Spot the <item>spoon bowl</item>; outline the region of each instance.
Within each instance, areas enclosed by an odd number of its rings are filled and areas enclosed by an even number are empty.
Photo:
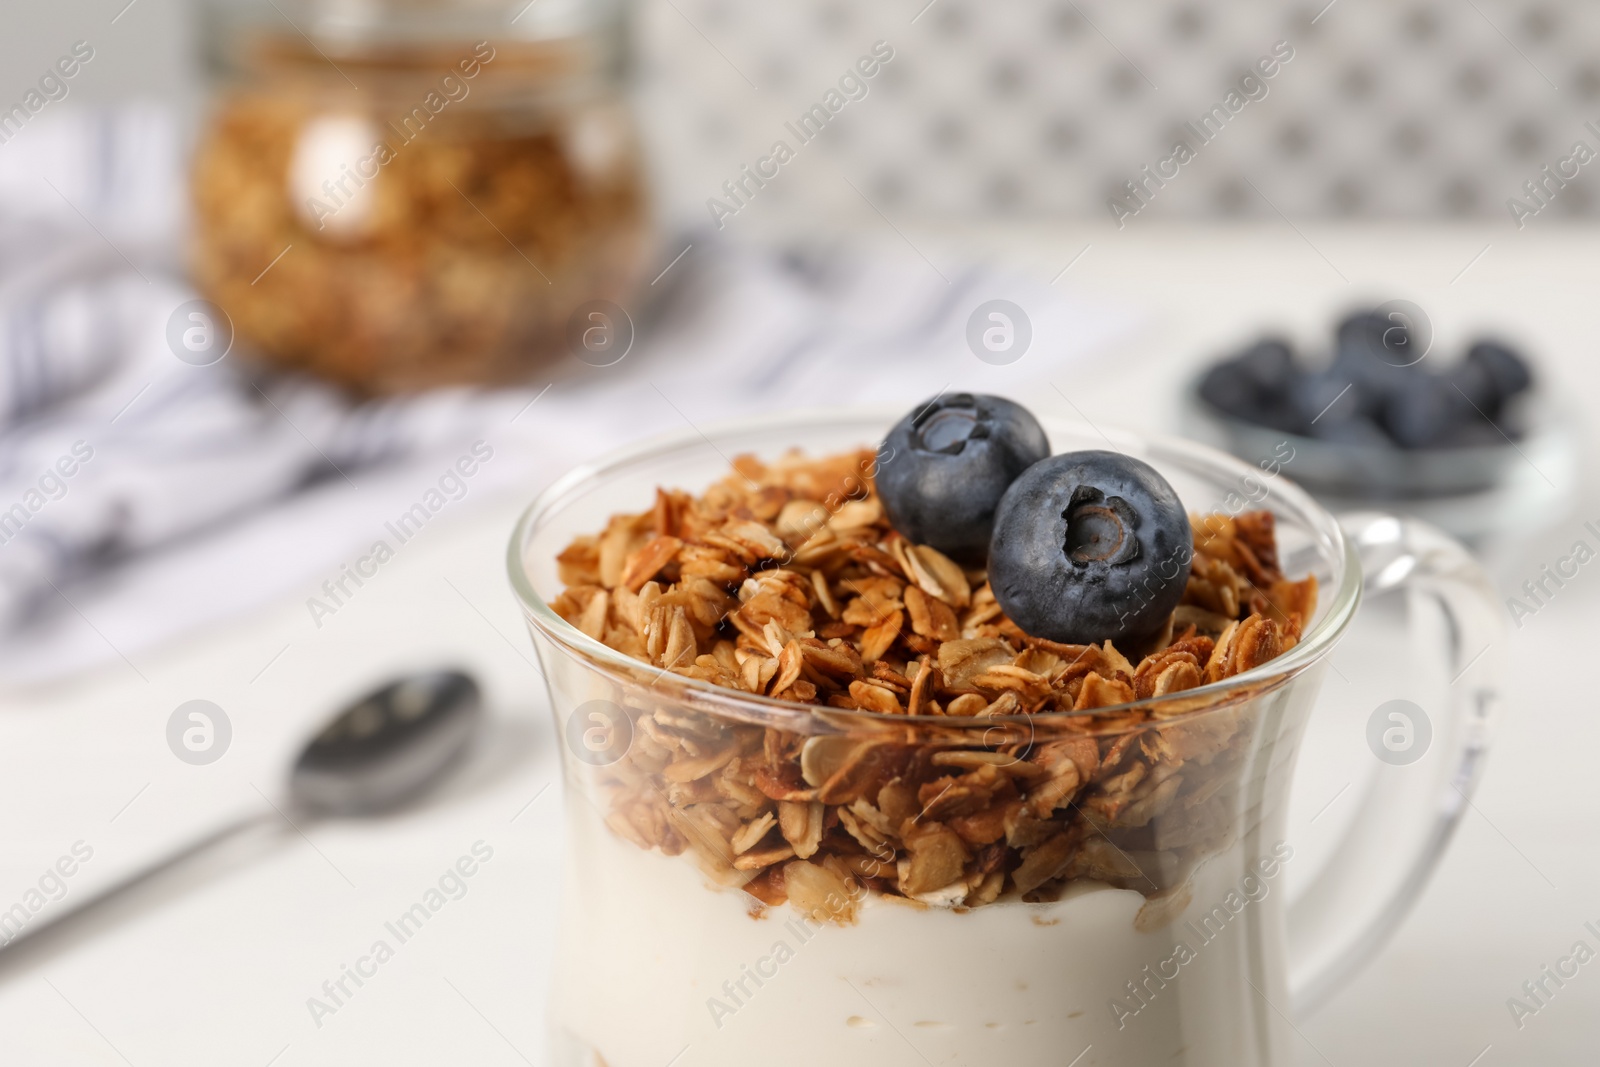
[[[316,816],[374,815],[389,811],[423,792],[460,759],[482,718],[480,689],[471,677],[459,671],[439,670],[409,676],[374,691],[336,716],[304,749],[290,772],[289,793],[296,806]]]

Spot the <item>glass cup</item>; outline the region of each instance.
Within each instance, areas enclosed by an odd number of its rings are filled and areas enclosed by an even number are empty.
[[[1189,443],[1113,433],[1115,447],[1160,469],[1192,512],[1273,511],[1285,574],[1317,576],[1322,604],[1294,648],[1244,673],[1182,692],[1088,712],[966,718],[844,712],[753,696],[670,673],[605,647],[549,607],[562,588],[556,557],[576,536],[599,532],[613,513],[646,510],[659,486],[698,491],[726,475],[730,458],[746,452],[770,460],[795,447],[815,457],[874,445],[895,416],[839,410],[749,421],[644,444],[567,475],[541,495],[516,526],[508,566],[544,671],[562,738],[568,834],[563,915],[553,988],[554,1063],[569,1067],[958,1063],[1019,1065],[1110,1064],[1264,1065],[1290,1063],[1291,1020],[1346,979],[1394,930],[1435,865],[1475,783],[1495,694],[1487,655],[1502,624],[1486,579],[1461,547],[1427,526],[1373,512],[1337,520],[1281,474]],[[1374,712],[1373,744],[1382,761],[1342,842],[1291,908],[1283,884],[1297,853],[1287,834],[1287,798],[1302,736],[1333,650],[1367,592],[1407,593],[1421,637],[1437,641],[1438,694],[1424,707],[1399,701]],[[987,832],[1026,843],[1020,867],[1000,868],[993,848],[951,838],[947,828],[973,812],[961,795],[981,786],[1028,790],[1027,809]],[[777,880],[750,850],[770,817],[796,853]],[[1056,452],[1107,446],[1100,431],[1044,420]],[[872,828],[909,815],[935,826],[897,852]],[[861,846],[847,855],[801,854],[844,826]],[[760,792],[738,789],[721,770],[736,762],[759,770]],[[875,878],[927,890],[915,903],[871,891]],[[1042,777],[1060,788],[1035,807]]]

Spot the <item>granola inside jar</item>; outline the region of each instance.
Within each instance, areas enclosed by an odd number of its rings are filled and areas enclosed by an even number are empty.
[[[624,303],[638,278],[649,242],[647,198],[635,123],[623,93],[624,26],[619,5],[588,0],[525,6],[480,0],[384,0],[380,2],[213,0],[207,7],[208,58],[219,83],[217,99],[194,158],[192,267],[196,283],[231,319],[243,350],[265,362],[304,368],[360,391],[388,391],[447,383],[513,381],[560,351],[572,312],[592,300]]]

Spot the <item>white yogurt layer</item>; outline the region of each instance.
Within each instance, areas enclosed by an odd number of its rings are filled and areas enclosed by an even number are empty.
[[[562,1053],[561,1067],[591,1067],[593,1049],[608,1067],[829,1067],[958,1064],[970,1067],[1085,1067],[1100,1065],[1243,1067],[1286,1060],[1279,1018],[1262,996],[1282,989],[1282,975],[1251,972],[1247,959],[1280,956],[1279,885],[1259,878],[1250,896],[1237,893],[1247,860],[1240,845],[1210,859],[1192,878],[1190,903],[1163,929],[1141,933],[1134,922],[1146,900],[1140,893],[1088,882],[1049,904],[1002,902],[964,912],[915,908],[867,895],[852,926],[816,925],[786,905],[752,918],[750,897],[740,891],[712,888],[688,856],[664,857],[615,838],[584,799],[570,797],[568,863],[552,1022],[572,1048]]]

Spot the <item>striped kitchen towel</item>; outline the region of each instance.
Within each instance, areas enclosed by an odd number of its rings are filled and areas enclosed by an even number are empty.
[[[572,465],[638,436],[779,408],[840,402],[902,406],[949,388],[1038,395],[1037,381],[1126,329],[1128,316],[1055,295],[1044,279],[1021,279],[976,265],[934,261],[913,247],[869,254],[850,244],[784,251],[720,243],[702,234],[668,242],[653,307],[640,316],[635,350],[615,366],[591,367],[574,358],[525,386],[499,389],[457,388],[358,402],[313,378],[254,370],[235,354],[207,367],[177,359],[167,334],[175,312],[195,297],[181,270],[184,176],[179,124],[167,110],[131,107],[45,114],[0,150],[0,680],[60,672],[131,650],[288,594],[341,560],[437,475],[437,463],[482,438],[498,451],[474,485],[530,494]],[[1027,307],[1032,338],[1027,358],[1008,366],[974,355],[971,318],[996,297]],[[263,554],[262,530],[292,528]],[[153,567],[161,582],[136,580]]]

